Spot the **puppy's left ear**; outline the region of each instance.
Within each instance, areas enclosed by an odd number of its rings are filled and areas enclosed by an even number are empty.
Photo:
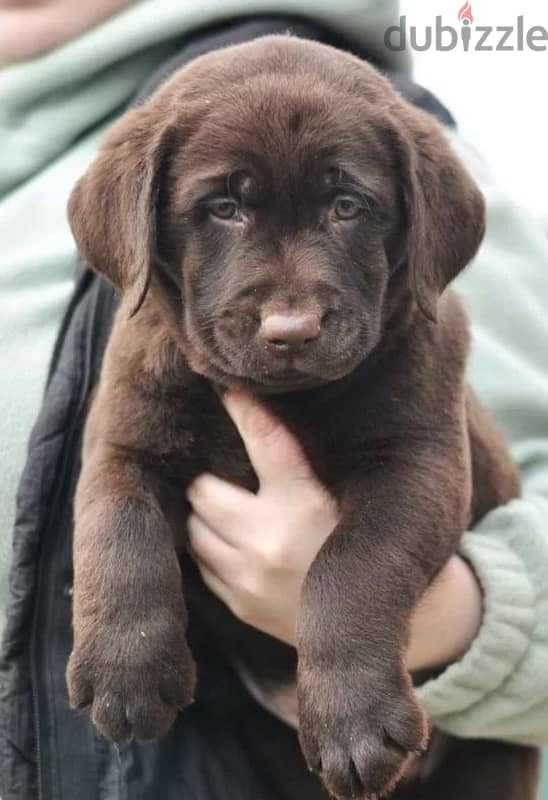
[[[81,256],[97,271],[103,275],[121,292],[130,317],[136,313],[144,301],[150,281],[153,265],[156,258],[157,209],[166,155],[173,136],[169,123],[158,110],[143,106],[127,113],[108,133],[96,159],[76,185],[69,199],[68,210],[69,222]]]
[[[436,321],[437,302],[444,289],[472,259],[477,252],[485,231],[485,204],[481,192],[456,155],[439,125],[423,112],[414,112],[414,125],[406,126],[412,135],[403,143],[404,196],[407,215],[407,258],[411,287],[420,310],[431,321]]]

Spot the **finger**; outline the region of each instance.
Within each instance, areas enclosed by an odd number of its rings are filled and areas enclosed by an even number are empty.
[[[228,544],[213,531],[208,526],[197,514],[191,514],[188,519],[187,525],[191,555],[200,564],[204,564],[212,571],[217,574],[220,579],[229,574],[234,565],[234,558],[237,552],[234,547]]]
[[[224,396],[223,401],[243,440],[249,457],[261,484],[270,483],[287,483],[297,479],[317,482],[299,443],[282,422],[273,415],[264,404],[247,394],[239,392],[229,392]]]
[[[204,582],[209,589],[223,602],[230,608],[232,608],[231,604],[232,600],[232,593],[230,587],[213,571],[203,562],[198,561],[197,566]]]
[[[235,546],[239,540],[239,535],[242,525],[242,519],[247,519],[251,511],[251,505],[257,499],[253,493],[222,480],[208,473],[204,473],[193,481],[187,490],[187,496],[195,513],[221,538]]]

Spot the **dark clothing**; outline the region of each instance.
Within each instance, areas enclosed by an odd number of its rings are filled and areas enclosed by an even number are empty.
[[[28,458],[19,489],[7,624],[0,659],[0,795],[3,800],[230,800],[317,800],[328,797],[314,777],[305,768],[294,732],[253,703],[215,646],[195,654],[199,667],[198,701],[180,716],[171,733],[161,741],[147,744],[132,743],[118,750],[96,733],[87,715],[69,709],[65,684],[65,668],[71,648],[72,500],[79,471],[82,433],[91,391],[96,381],[117,302],[116,293],[92,272],[82,269],[54,351],[44,403],[30,440]],[[293,20],[273,18],[250,22],[240,21],[193,37],[148,81],[136,103],[140,102],[177,67],[206,51],[268,33],[291,31],[298,35],[345,47],[366,58],[367,54],[312,25]],[[444,123],[453,124],[450,115],[429,93],[397,76],[391,76],[400,91],[411,101],[437,115]]]

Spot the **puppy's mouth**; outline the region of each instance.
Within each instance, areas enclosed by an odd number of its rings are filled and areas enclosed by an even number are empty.
[[[289,358],[286,364],[270,364],[257,360],[250,369],[241,370],[231,370],[229,365],[225,363],[225,374],[232,379],[245,384],[250,391],[260,394],[280,394],[312,390],[344,378],[353,371],[359,361],[356,353],[348,353],[339,358],[335,364],[333,360],[320,362],[316,359]]]
[[[306,373],[296,369],[287,369],[279,371],[266,373],[263,375],[255,375],[249,378],[251,382],[257,385],[257,391],[264,393],[282,393],[300,391],[316,388],[325,383],[326,379],[319,376]]]

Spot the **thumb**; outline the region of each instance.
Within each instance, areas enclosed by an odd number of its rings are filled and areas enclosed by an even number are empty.
[[[273,415],[267,407],[250,395],[240,392],[230,391],[223,398],[224,405],[237,428],[242,438],[252,465],[258,477],[261,488],[268,484],[285,484],[289,482],[307,480],[317,482],[299,443],[281,421]]]

